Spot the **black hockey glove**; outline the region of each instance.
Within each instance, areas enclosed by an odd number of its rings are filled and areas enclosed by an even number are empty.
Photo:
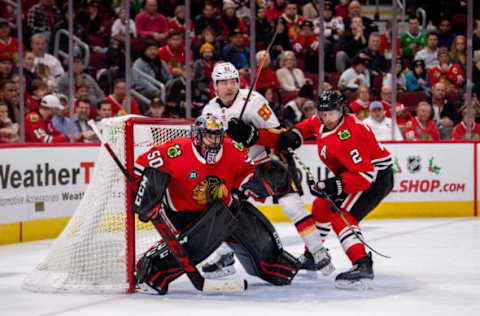
[[[311,180],[307,180],[309,185],[310,191],[314,196],[325,198],[324,194],[328,195],[332,199],[334,200],[343,193],[343,186],[341,177],[332,177],[325,180],[319,181],[315,183],[315,182]]]
[[[226,132],[234,141],[241,143],[246,147],[250,147],[255,144],[258,139],[259,135],[257,128],[250,124],[246,123],[242,121],[237,118],[232,118],[228,123],[228,128]]]
[[[289,148],[293,150],[297,149],[301,146],[303,142],[303,138],[301,132],[296,129],[291,129],[287,131],[280,134],[279,141],[278,145],[280,152],[284,152],[288,151]]]

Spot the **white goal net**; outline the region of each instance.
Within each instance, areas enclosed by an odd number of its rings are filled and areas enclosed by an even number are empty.
[[[134,291],[134,270],[136,260],[160,237],[152,225],[140,222],[131,212],[131,200],[133,195],[124,176],[104,147],[102,146],[95,165],[94,175],[91,182],[88,186],[85,195],[68,224],[53,244],[47,256],[24,280],[22,285],[24,289],[40,292],[57,292],[122,293]],[[154,145],[161,144],[172,138],[189,137],[191,121],[184,119],[155,119],[132,116],[125,116],[101,121],[99,125],[106,140],[129,173],[133,175],[133,164],[136,158]]]

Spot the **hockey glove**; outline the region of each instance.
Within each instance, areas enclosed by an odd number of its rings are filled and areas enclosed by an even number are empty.
[[[332,177],[325,180],[316,182],[310,180],[308,183],[310,188],[310,192],[314,195],[318,197],[325,197],[324,194],[328,195],[331,199],[335,200],[336,197],[340,196],[343,192],[343,186],[341,177]]]
[[[246,147],[250,147],[255,144],[255,143],[259,137],[259,133],[256,127],[250,124],[248,124],[236,118],[232,118],[228,123],[227,133],[235,142],[242,143]]]
[[[303,138],[301,132],[296,129],[291,129],[287,131],[280,134],[279,141],[278,145],[280,152],[284,152],[288,151],[289,148],[293,150],[297,149],[301,146],[303,142]]]

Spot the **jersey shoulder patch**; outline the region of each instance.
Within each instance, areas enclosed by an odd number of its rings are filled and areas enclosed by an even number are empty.
[[[31,113],[29,117],[29,121],[33,123],[35,123],[39,121],[39,115],[35,113]]]

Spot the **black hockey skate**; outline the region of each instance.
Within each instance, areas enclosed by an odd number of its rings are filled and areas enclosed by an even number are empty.
[[[224,254],[219,257],[217,257],[215,261],[204,264],[201,268],[205,278],[214,279],[223,277],[231,275],[236,272],[234,265],[235,261],[233,252],[229,252],[231,253]]]
[[[331,257],[326,248],[322,248],[312,255],[312,253],[306,250],[305,253],[299,257],[300,265],[300,269],[304,269],[310,271],[321,271],[322,274],[326,276],[331,274],[335,269],[335,268],[331,262]]]
[[[359,259],[356,263],[351,269],[336,276],[335,285],[337,288],[346,289],[356,288],[365,290],[371,288],[371,282],[374,277],[373,266],[373,262],[371,258],[371,252],[369,255],[363,258]]]

